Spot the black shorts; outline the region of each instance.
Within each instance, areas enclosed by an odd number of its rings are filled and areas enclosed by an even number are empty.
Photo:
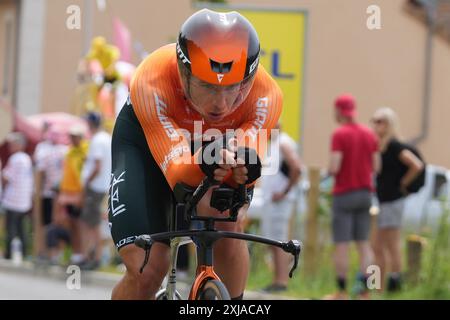
[[[67,213],[70,217],[74,219],[78,219],[80,217],[81,213],[81,208],[75,205],[74,205],[68,204],[70,205],[66,205],[66,209]]]
[[[60,241],[62,241],[66,243],[66,244],[70,244],[70,235],[68,231],[64,228],[61,226],[55,225],[51,224],[53,225],[50,225],[47,231],[46,238],[47,247],[50,248],[57,248]]]
[[[169,231],[171,215],[173,211],[175,200],[172,190],[150,151],[142,128],[130,104],[126,103],[119,114],[114,129],[112,139],[112,174],[108,202],[108,210],[109,224],[113,240],[118,249],[133,243],[136,237],[143,234],[150,234]],[[249,198],[251,198],[253,190],[249,190]]]
[[[51,224],[52,220],[53,202],[53,198],[48,198],[44,197],[43,199],[42,197],[42,224],[45,226]]]
[[[174,200],[173,193],[162,172],[151,154],[142,128],[135,114],[131,105],[126,103],[119,114],[115,124],[112,139],[112,171],[108,202],[108,210],[109,224],[114,242],[118,249],[133,242],[138,235],[169,231],[169,219]]]

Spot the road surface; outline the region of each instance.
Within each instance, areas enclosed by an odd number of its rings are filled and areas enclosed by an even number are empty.
[[[75,288],[71,290],[66,286],[66,281],[38,276],[0,271],[0,300],[8,300],[12,299],[17,300],[101,300],[110,299],[111,292],[112,288],[107,285],[98,286],[94,285],[84,285],[81,283],[79,290]]]
[[[102,273],[84,273],[81,270],[80,281],[71,281],[72,273],[67,274],[62,268],[57,272],[41,273],[43,271],[32,267],[15,269],[9,262],[0,260],[0,300],[107,300],[111,298],[111,293],[114,286],[120,279],[119,275],[109,275]],[[245,296],[246,299],[260,300],[271,299],[292,299],[289,297],[278,296],[246,291]],[[189,286],[183,282],[178,282],[177,287],[183,298],[187,298],[189,291]]]

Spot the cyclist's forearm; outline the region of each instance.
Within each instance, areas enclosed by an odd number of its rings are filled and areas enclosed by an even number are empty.
[[[177,183],[181,182],[194,187],[199,185],[202,180],[205,176],[200,167],[195,161],[194,155],[190,158],[190,162],[186,163],[173,163],[169,165],[166,172],[164,173],[167,181],[172,189],[174,188]]]

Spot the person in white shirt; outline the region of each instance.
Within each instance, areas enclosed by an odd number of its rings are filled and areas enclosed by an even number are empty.
[[[274,239],[283,241],[287,241],[289,236],[289,221],[295,205],[295,187],[299,180],[301,173],[301,163],[298,155],[296,142],[287,134],[281,131],[281,125],[279,124],[274,128],[280,131],[272,133],[270,148],[270,154],[267,155],[266,161],[275,163],[278,158],[278,171],[274,174],[263,175],[261,181],[261,186],[264,197],[264,207],[261,225],[261,232],[263,236]],[[287,289],[290,256],[280,248],[272,247],[272,253],[274,269],[274,276],[271,284],[264,289],[264,291],[271,292],[283,291]]]
[[[109,190],[111,173],[111,135],[102,129],[102,118],[100,114],[95,112],[89,112],[86,117],[92,136],[86,161],[83,168],[82,177],[84,188],[84,204],[81,216],[86,231],[85,235],[83,249],[85,257],[92,258],[85,265],[85,269],[94,269],[98,267],[102,251],[101,244],[101,238],[100,225],[102,221],[103,205],[106,194]],[[90,252],[94,252],[93,257],[90,257]]]
[[[2,206],[6,212],[6,236],[5,259],[11,259],[11,245],[14,238],[18,238],[21,241],[22,255],[25,256],[26,250],[26,237],[24,233],[24,228],[23,221],[25,216],[32,209],[33,187],[33,174],[32,161],[29,155],[24,152],[26,145],[26,140],[23,134],[16,132],[9,134],[6,139],[11,156],[10,156],[2,173],[3,194],[2,195]]]
[[[58,143],[58,133],[55,128],[48,127],[43,134],[44,140],[37,144],[33,157],[35,165],[35,169],[40,179],[38,178],[41,184],[39,189],[41,194],[40,204],[41,212],[41,222],[44,228],[44,234],[47,235],[47,229],[52,223],[54,214],[53,209],[60,181],[62,177],[64,157],[69,147]],[[47,247],[44,240],[40,246],[46,253]],[[44,252],[39,252],[40,255],[45,255]]]
[[[50,125],[48,122],[44,122],[42,126],[42,133],[41,138],[42,140],[36,145],[33,156],[33,160],[35,164],[41,159],[45,157],[50,151],[52,147],[52,143],[49,138]]]
[[[57,137],[58,139],[58,134],[54,129],[50,128],[44,135],[44,140],[37,145],[33,156],[36,169],[42,176],[42,184],[41,188],[42,202],[42,209],[43,213],[42,218],[42,222],[44,226],[50,224],[52,220],[52,216],[53,200],[56,194],[58,186],[62,176],[62,170],[64,157],[68,149],[68,147],[64,145],[58,144]]]

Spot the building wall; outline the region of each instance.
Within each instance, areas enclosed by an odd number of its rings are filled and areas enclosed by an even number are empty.
[[[285,0],[257,0],[259,6],[308,9],[308,34],[305,85],[304,123],[302,155],[306,163],[323,167],[327,165],[330,135],[335,125],[333,118],[332,102],[340,92],[350,92],[356,97],[358,104],[358,121],[368,124],[372,114],[379,106],[389,106],[398,111],[403,138],[409,139],[419,135],[421,129],[426,28],[423,24],[404,11],[405,0],[305,0],[301,1]],[[441,37],[435,37],[433,43],[434,47],[430,128],[428,138],[418,145],[428,162],[450,167],[450,143],[446,142],[450,134],[450,126],[446,124],[450,111],[450,58],[450,43],[445,42]],[[366,26],[367,6],[377,4],[381,9],[382,30],[369,31]],[[253,4],[257,1],[229,1],[240,4]]]
[[[14,94],[15,82],[16,41],[17,37],[17,3],[12,0],[5,0],[0,2],[0,96],[9,103],[12,103]]]
[[[191,10],[190,1],[186,0],[149,1],[131,0],[127,1],[119,0],[107,0],[104,13],[99,11],[94,1],[91,1],[92,19],[91,29],[87,20],[88,14],[85,1],[74,0],[46,0],[49,4],[47,14],[46,37],[45,46],[44,67],[47,71],[44,76],[42,104],[42,111],[47,112],[59,110],[71,110],[76,84],[76,70],[80,57],[86,53],[85,46],[87,35],[103,35],[110,43],[113,39],[112,18],[118,16],[132,33],[132,41],[141,43],[147,52],[151,52],[161,46],[176,40],[179,26],[190,14]],[[78,5],[81,10],[81,30],[69,30],[66,26],[66,21],[69,16],[66,11],[70,5]],[[140,60],[139,55],[133,50],[133,63],[137,64]]]
[[[350,92],[356,97],[358,104],[358,119],[367,125],[374,111],[380,106],[389,106],[395,109],[400,117],[403,136],[408,139],[419,135],[421,127],[425,46],[426,40],[426,27],[403,10],[404,0],[242,0],[229,0],[230,4],[306,9],[308,13],[308,37],[306,48],[305,96],[303,110],[304,123],[301,150],[305,163],[311,165],[326,166],[328,160],[329,140],[334,127],[332,100],[341,92]],[[43,0],[47,2],[46,11],[41,103],[41,111],[69,110],[76,84],[75,72],[80,56],[84,53],[85,41],[89,28],[83,23],[81,30],[68,30],[65,26],[68,15],[65,11],[69,5],[75,4],[80,6],[83,18],[86,13],[85,0]],[[92,35],[104,35],[108,40],[112,40],[112,17],[119,16],[132,32],[133,41],[139,41],[149,53],[162,45],[175,40],[180,25],[194,10],[189,0],[144,1],[132,0],[127,1],[109,0],[106,4],[106,12],[100,12],[94,7]],[[428,162],[450,167],[450,147],[446,146],[450,130],[446,122],[450,115],[450,91],[448,87],[450,80],[450,44],[437,37],[433,41],[434,45],[430,131],[427,140],[419,145]],[[382,30],[369,31],[366,26],[367,6],[377,4],[381,7]],[[133,62],[138,63],[139,57],[134,53]]]
[[[18,111],[23,114],[29,115],[37,113],[42,110],[41,102],[42,96],[43,75],[49,71],[44,69],[42,64],[44,51],[42,50],[46,40],[45,28],[47,0],[21,0],[20,5],[20,13],[18,47],[17,83],[15,104]]]

